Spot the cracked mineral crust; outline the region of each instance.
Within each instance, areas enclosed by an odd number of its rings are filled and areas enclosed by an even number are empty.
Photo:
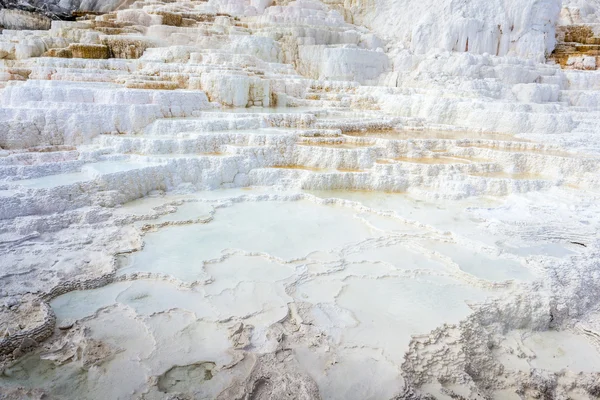
[[[579,0],[296,0],[252,0],[22,1],[0,0],[0,399],[156,400],[173,399],[307,400],[428,399],[600,399],[600,16],[598,2]]]

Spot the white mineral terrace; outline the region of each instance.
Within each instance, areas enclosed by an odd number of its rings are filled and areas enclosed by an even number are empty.
[[[1,399],[153,400],[232,399],[373,400],[388,399],[573,400],[600,399],[600,69],[600,2],[579,0],[207,0],[89,1],[78,21],[63,22],[20,11],[0,10],[0,22],[6,27],[0,36],[0,393]],[[86,1],[52,1],[53,7],[84,10]]]

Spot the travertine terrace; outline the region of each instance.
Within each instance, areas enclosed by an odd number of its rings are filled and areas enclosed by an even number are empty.
[[[10,399],[596,399],[600,398],[600,76],[600,7],[596,1],[562,0],[220,0],[70,1],[50,2],[45,15],[21,10],[1,10],[0,74],[0,397]],[[78,16],[74,21],[50,20],[63,11]]]

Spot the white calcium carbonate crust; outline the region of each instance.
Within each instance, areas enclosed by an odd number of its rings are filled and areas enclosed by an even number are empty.
[[[356,19],[369,27],[383,37],[390,39],[390,43],[403,45],[418,54],[422,54],[436,48],[460,52],[485,53],[500,56],[513,56],[540,61],[555,48],[555,26],[561,10],[561,0],[449,0],[433,1],[411,0],[350,0],[344,3],[350,7]]]
[[[599,46],[598,1],[561,0],[146,0],[115,2],[60,0],[46,6],[97,11],[75,21],[54,21],[44,31],[34,13],[28,23],[33,29],[3,29],[0,39],[0,398],[163,399],[342,399],[597,399],[600,395],[600,236],[600,74],[594,46]],[[563,42],[568,30],[583,37],[578,45]],[[2,11],[0,18],[14,24],[19,13]]]

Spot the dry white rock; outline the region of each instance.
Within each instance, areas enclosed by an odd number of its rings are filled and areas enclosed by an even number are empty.
[[[0,36],[0,315],[0,395],[7,398],[44,396],[88,399],[241,398],[363,399],[410,398],[598,398],[600,354],[598,257],[600,248],[600,80],[594,56],[598,7],[592,2],[547,0],[439,1],[388,0],[358,1],[283,1],[243,0],[106,2],[64,2],[59,7],[100,11],[74,21],[53,21],[49,30],[4,30]],[[585,46],[563,59],[559,51],[546,61],[556,42],[556,31],[563,47],[566,34],[585,36]]]

